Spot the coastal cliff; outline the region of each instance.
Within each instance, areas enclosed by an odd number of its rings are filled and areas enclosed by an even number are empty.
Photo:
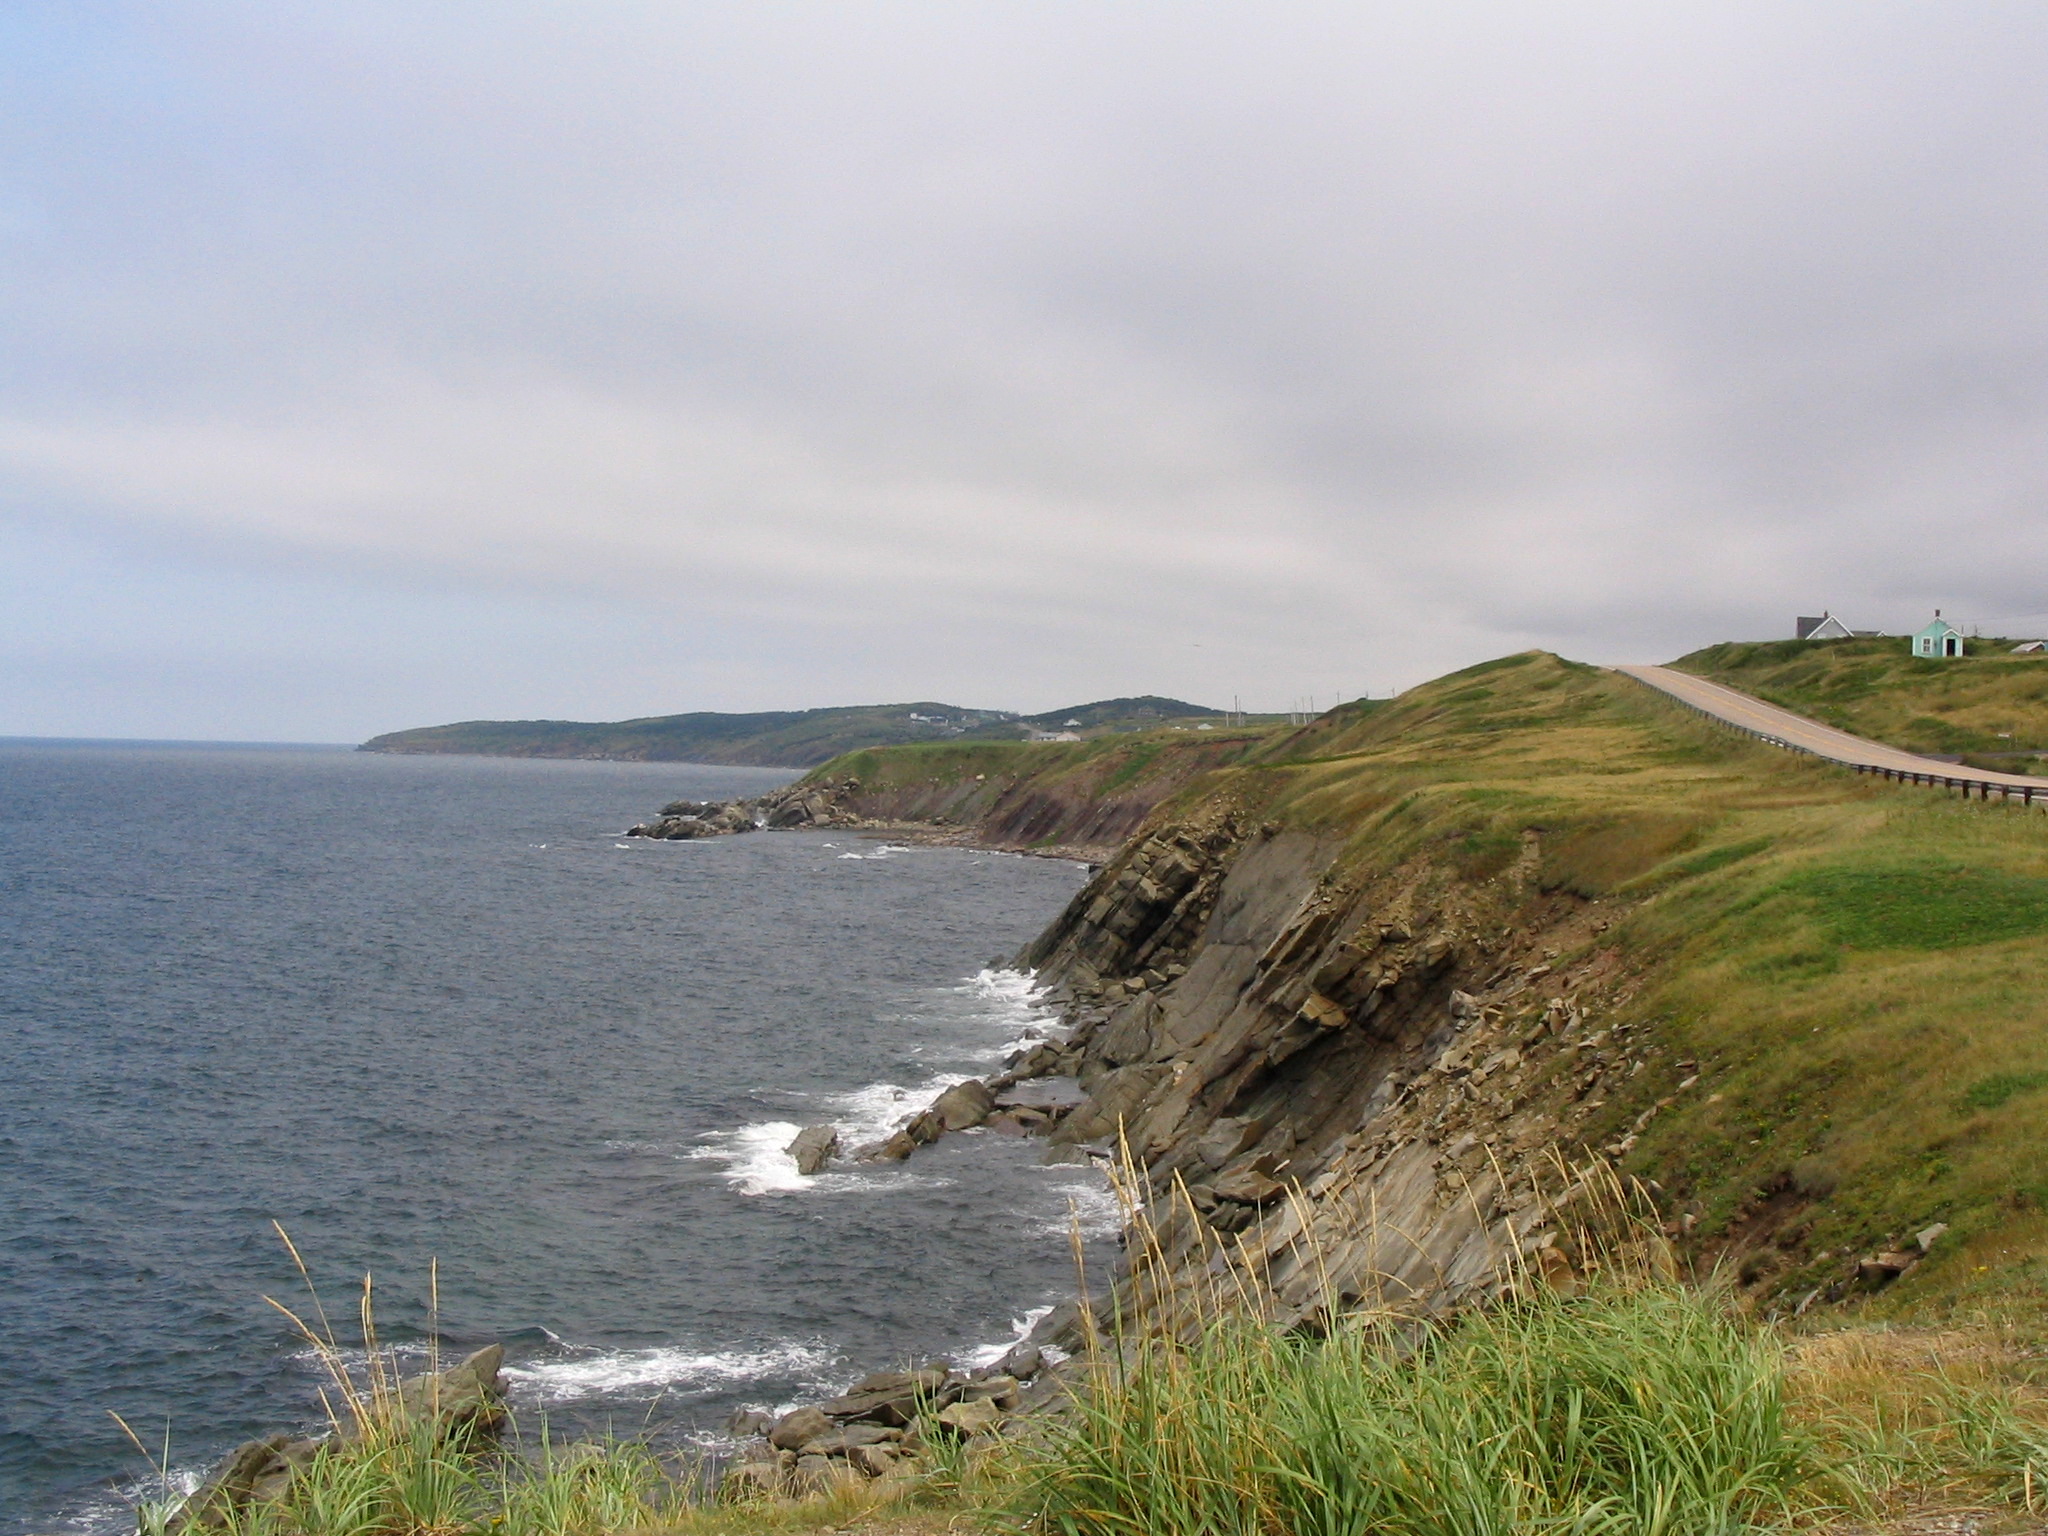
[[[677,802],[630,834],[658,838],[694,838],[755,828],[837,828],[1099,861],[1111,858],[1164,800],[1184,792],[1215,771],[1244,761],[1285,731],[1254,726],[1120,735],[1075,742],[948,742],[848,753],[783,789],[729,807]]]
[[[1286,1321],[1381,1304],[1431,1314],[1497,1289],[1526,1264],[1568,1283],[1586,1261],[1574,1238],[1594,1186],[1630,1189],[1662,1225],[1658,1265],[1727,1273],[1762,1308],[1790,1313],[1840,1302],[1898,1311],[2040,1281],[2043,1136],[2027,1098],[2041,1085],[2037,980],[2048,973],[2048,819],[1871,783],[1727,734],[1616,675],[1532,652],[1449,677],[1378,711],[1338,711],[1306,728],[1233,745],[1232,760],[1194,759],[1055,924],[1019,957],[1062,1000],[1071,1037],[1021,1070],[1074,1073],[1087,1098],[1050,1131],[1056,1144],[1129,1149],[1168,1273],[1239,1271]],[[891,808],[1001,806],[977,781],[929,774]],[[874,753],[841,804],[866,803]]]

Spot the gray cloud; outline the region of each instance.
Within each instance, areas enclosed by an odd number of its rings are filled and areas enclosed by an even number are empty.
[[[1906,626],[1933,604],[1985,624],[2047,623],[2048,317],[2043,281],[2047,34],[2029,6],[703,5],[261,7],[218,3],[47,9],[17,20],[0,175],[0,310],[15,341],[0,372],[0,516],[168,551],[238,581],[308,570],[386,605],[483,604],[500,638],[489,688],[429,621],[393,719],[358,700],[332,718],[350,733],[433,713],[594,713],[939,695],[1036,707],[1140,688],[1267,702],[1388,687],[1528,643],[1600,660],[1655,658],[1831,605],[1861,623]],[[649,653],[564,674],[558,615],[581,607],[643,637]],[[212,652],[223,694],[275,644],[224,607]],[[305,632],[346,673],[345,623]]]

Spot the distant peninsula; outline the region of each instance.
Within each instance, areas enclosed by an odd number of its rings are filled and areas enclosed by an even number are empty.
[[[966,739],[1015,740],[1047,737],[1069,739],[1177,725],[1195,728],[1222,718],[1225,712],[1158,695],[1108,699],[1034,715],[929,702],[741,713],[700,712],[608,722],[538,720],[462,722],[386,733],[361,744],[360,751],[402,754],[444,754],[812,768],[848,751],[921,742]]]

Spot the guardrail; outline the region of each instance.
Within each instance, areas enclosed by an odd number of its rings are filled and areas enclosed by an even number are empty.
[[[1962,775],[1948,775],[1895,768],[1835,756],[1732,721],[1644,679],[1634,679],[1714,724],[1783,750],[1807,755],[1868,775],[1879,775],[1889,781],[1955,790],[1960,788],[1966,800],[1975,788],[1980,798],[1987,801],[1995,790],[2007,804],[2017,795],[2023,807],[2031,808],[2039,795],[2044,811],[2048,811],[2048,786],[2011,785]]]

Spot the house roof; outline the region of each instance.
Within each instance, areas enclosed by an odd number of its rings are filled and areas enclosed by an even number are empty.
[[[1853,632],[1847,624],[1829,611],[1825,610],[1819,618],[1799,617],[1797,624],[1797,634],[1800,639],[1852,638]]]

